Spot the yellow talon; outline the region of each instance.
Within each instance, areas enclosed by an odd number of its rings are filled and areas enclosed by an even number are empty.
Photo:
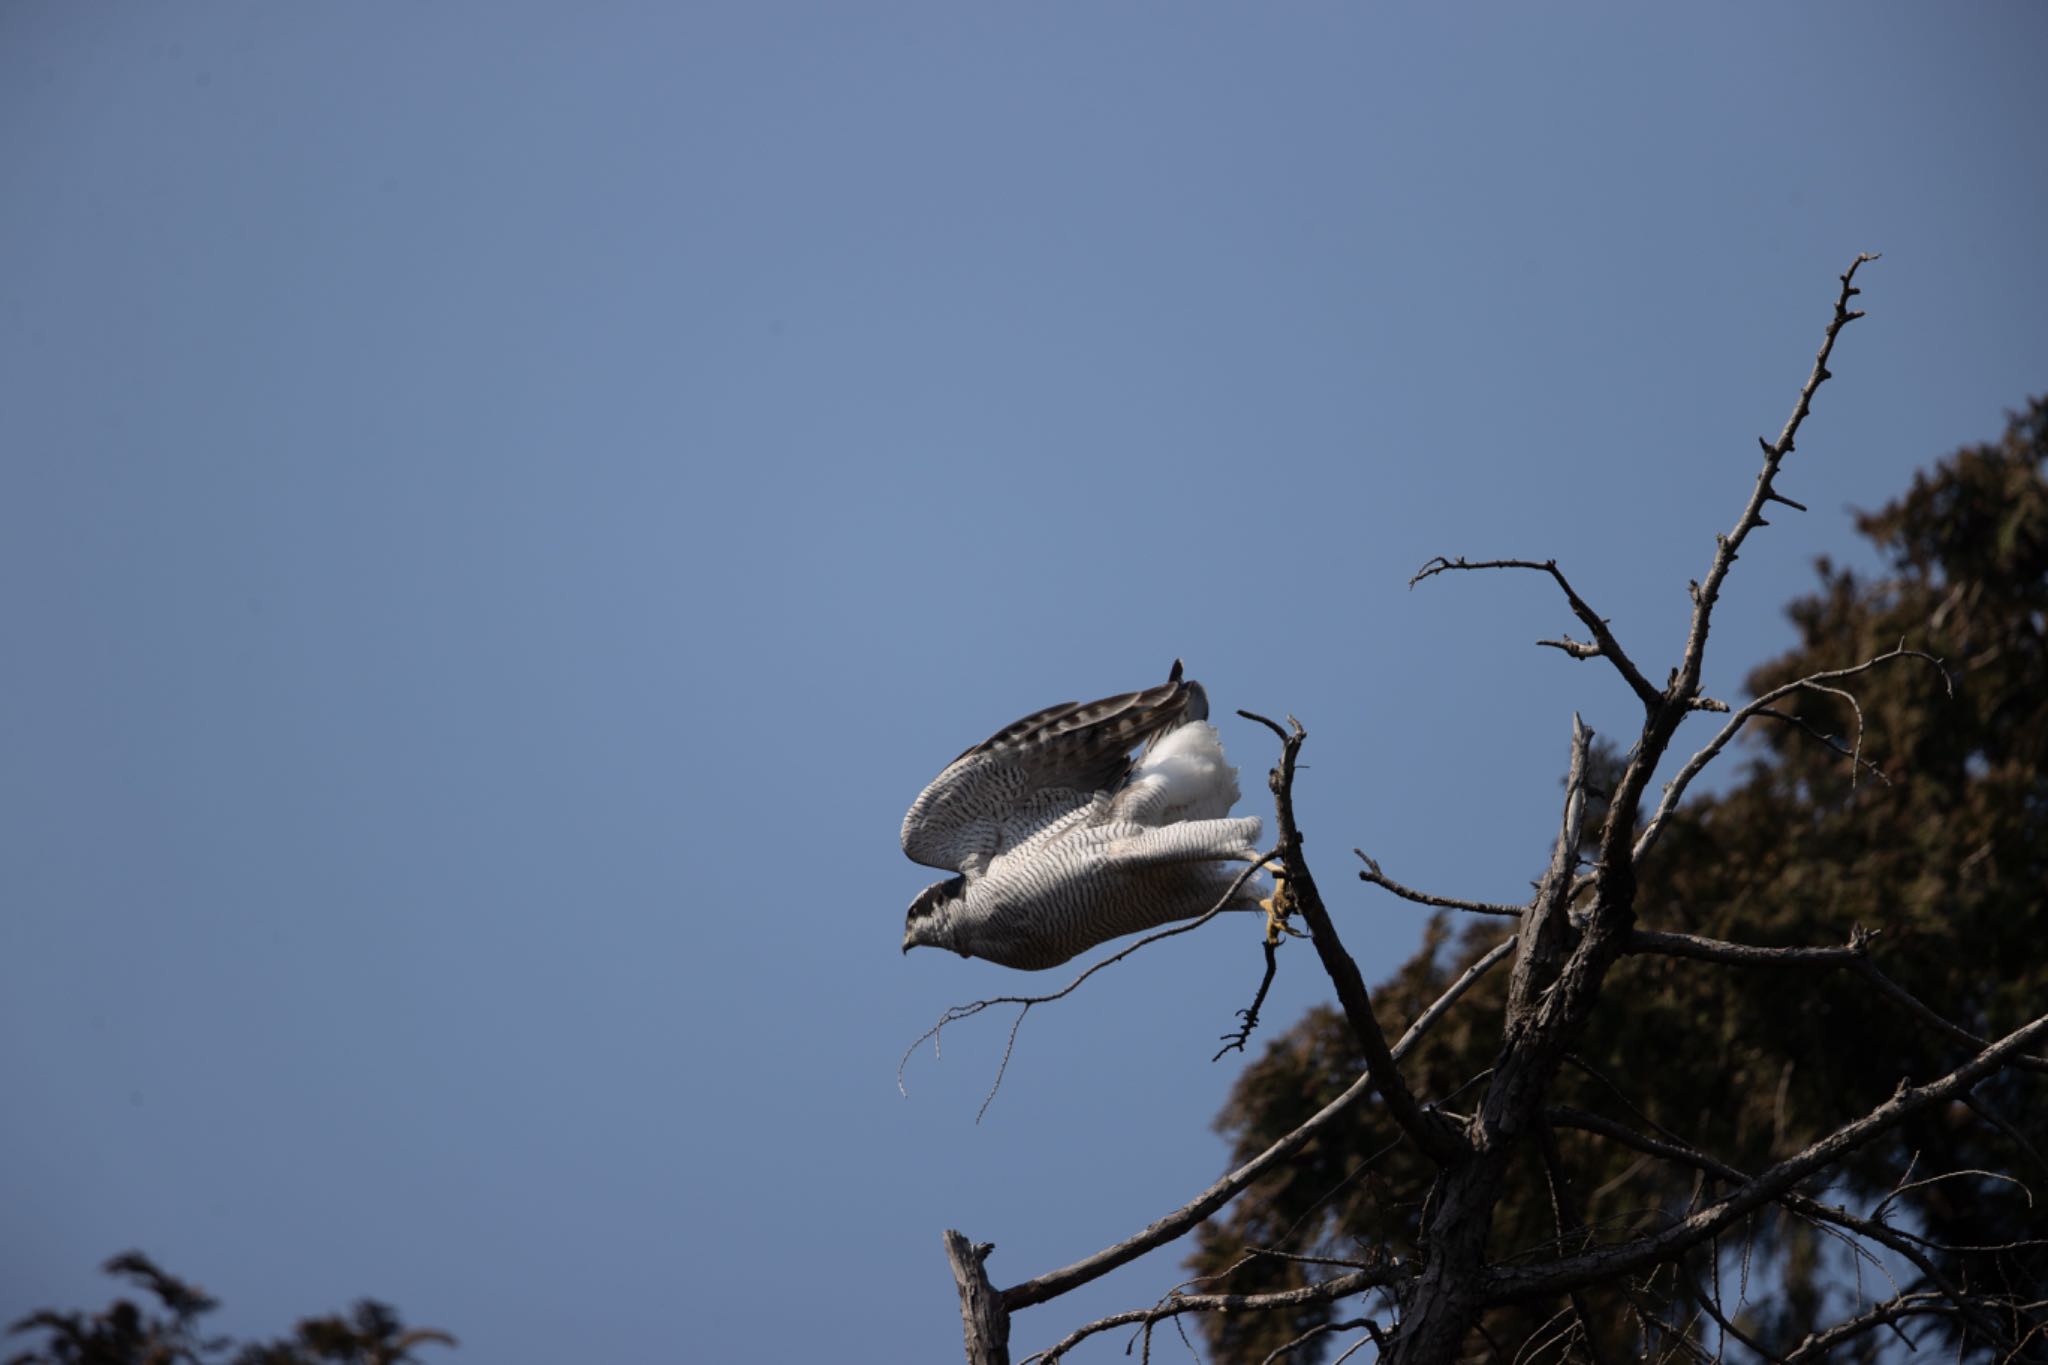
[[[1288,889],[1284,875],[1276,870],[1271,873],[1274,883],[1274,892],[1257,904],[1266,912],[1267,922],[1265,942],[1268,947],[1277,946],[1284,935],[1301,936],[1299,932],[1290,927],[1286,921],[1294,908],[1294,900]]]

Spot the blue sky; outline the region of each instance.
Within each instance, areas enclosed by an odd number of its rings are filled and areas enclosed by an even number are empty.
[[[1064,980],[898,950],[902,909],[928,877],[894,847],[902,809],[952,754],[1031,708],[1152,683],[1180,655],[1219,705],[1299,715],[1312,732],[1299,794],[1309,845],[1370,977],[1413,950],[1421,920],[1345,875],[1354,843],[1404,881],[1509,900],[1542,865],[1574,708],[1610,736],[1631,728],[1620,683],[1530,642],[1574,625],[1535,576],[1405,580],[1431,554],[1556,556],[1654,677],[1677,658],[1687,598],[1809,366],[1840,270],[1858,250],[1884,251],[1782,488],[1812,507],[1754,538],[1727,592],[1706,681],[1723,696],[1790,636],[1778,612],[1822,553],[1863,563],[1849,520],[2042,387],[2048,344],[2040,7],[1777,6],[101,5],[15,3],[0,10],[0,588],[10,644],[0,703],[0,1314],[105,1301],[98,1261],[134,1245],[225,1298],[224,1328],[256,1335],[368,1293],[464,1338],[457,1359],[948,1359],[959,1333],[939,1230],[995,1241],[997,1281],[1019,1281],[1130,1233],[1216,1176],[1225,1153],[1207,1126],[1241,1061],[1208,1059],[1261,967],[1252,921],[1219,922],[1119,965],[1026,1024],[1002,1094],[976,1126],[1006,1024],[974,1020],[894,1080],[901,1050],[951,1002]],[[1088,1316],[1149,1302],[1179,1276],[1170,1251],[1016,1323],[1025,1350]],[[1308,955],[1289,955],[1268,1016],[1275,1030],[1327,992]],[[1233,718],[1222,727],[1256,809],[1270,739]]]

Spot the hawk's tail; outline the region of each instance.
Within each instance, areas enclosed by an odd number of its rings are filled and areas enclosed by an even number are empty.
[[[1191,719],[1155,738],[1138,761],[1116,801],[1118,815],[1146,824],[1159,825],[1187,820],[1216,819],[1226,816],[1240,797],[1237,770],[1228,763],[1216,728],[1204,720]]]

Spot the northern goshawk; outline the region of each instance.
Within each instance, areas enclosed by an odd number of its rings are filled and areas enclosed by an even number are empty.
[[[944,769],[913,803],[901,828],[902,847],[912,861],[958,873],[923,890],[909,908],[902,949],[928,944],[1026,971],[1054,967],[1104,941],[1205,913],[1222,900],[1247,863],[1256,860],[1262,821],[1255,817],[1226,818],[1239,796],[1236,770],[1228,765],[1200,683],[1184,680],[1178,660],[1164,685],[1088,703],[1062,703],[1029,715],[968,750]],[[1274,889],[1261,873],[1253,875],[1231,897],[1228,909],[1258,909]]]

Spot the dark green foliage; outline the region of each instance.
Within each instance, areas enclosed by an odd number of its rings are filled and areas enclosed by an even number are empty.
[[[302,1319],[291,1337],[272,1342],[237,1345],[226,1337],[205,1337],[199,1332],[198,1320],[219,1306],[197,1288],[161,1271],[143,1253],[131,1251],[110,1259],[103,1267],[108,1274],[126,1277],[148,1291],[158,1305],[152,1310],[124,1297],[97,1314],[43,1310],[12,1324],[10,1334],[43,1334],[41,1345],[11,1357],[6,1365],[319,1365],[409,1365],[417,1360],[411,1348],[428,1341],[454,1346],[454,1337],[432,1329],[407,1329],[391,1307],[365,1298],[349,1314]]]
[[[1873,961],[1920,1000],[1983,1038],[2033,1018],[2048,996],[2048,560],[2048,400],[2014,417],[2001,443],[1962,450],[1858,526],[1882,551],[1889,568],[1872,580],[1821,562],[1818,589],[1789,608],[1801,641],[1748,679],[1752,695],[1817,671],[1854,665],[1903,641],[1944,659],[1955,690],[1926,662],[1900,659],[1840,684],[1861,699],[1863,771],[1793,725],[1758,719],[1754,756],[1732,790],[1690,803],[1641,871],[1639,924],[1757,945],[1841,945],[1857,925],[1878,931]],[[1925,1082],[1971,1054],[1846,972],[1728,967],[1647,955],[1620,962],[1552,1098],[1649,1131],[1662,1128],[1752,1174],[1883,1101],[1903,1078]],[[1192,1268],[1213,1276],[1255,1247],[1343,1256],[1374,1245],[1411,1257],[1430,1168],[1369,1103],[1202,1229]],[[1495,1216],[1490,1259],[1541,1258],[1661,1226],[1701,1194],[1693,1174],[1573,1130],[1555,1131],[1565,1181],[1554,1191],[1534,1142]],[[1978,1170],[2010,1173],[2048,1194],[2048,1079],[2009,1071],[1979,1086],[1973,1104],[1936,1112],[1860,1150],[1817,1196],[1865,1212],[1901,1181]],[[1808,1224],[1771,1212],[1721,1244],[1719,1303],[1741,1329],[1778,1353],[1854,1311],[1849,1253]],[[1240,1161],[1266,1146],[1351,1083],[1363,1063],[1339,1015],[1316,1009],[1248,1066],[1217,1122]],[[2015,1183],[1959,1174],[1902,1195],[1889,1221],[1951,1246],[2008,1244],[2048,1235],[2048,1222]],[[1653,1320],[1689,1317],[1716,1270],[1703,1255],[1633,1285],[1605,1285],[1581,1296],[1606,1360],[1668,1348]],[[1478,987],[1404,1066],[1417,1094],[1462,1112],[1498,1048],[1506,971]],[[1390,1037],[1508,929],[1508,921],[1478,920],[1460,934],[1434,922],[1421,951],[1374,995]],[[1294,1315],[1210,1315],[1203,1322],[1220,1361],[1256,1361],[1329,1313],[1315,1307]],[[1973,1285],[2048,1299],[2048,1256],[2027,1246],[1993,1255],[1934,1251],[1936,1262]],[[1467,1348],[1472,1359],[1510,1361],[1565,1304],[1545,1303],[1492,1311]],[[1857,717],[1842,698],[1807,690],[1783,704],[1817,731],[1857,744]],[[1315,1267],[1261,1257],[1205,1289],[1255,1292],[1309,1283]],[[1831,1358],[1864,1358],[1903,1344],[1873,1333]],[[1923,1350],[1953,1344],[1941,1322],[1910,1325]],[[1893,1291],[1867,1264],[1863,1289],[1875,1299]],[[1746,1247],[1747,1292],[1729,1279]],[[1893,1265],[1906,1289],[1918,1272]]]

